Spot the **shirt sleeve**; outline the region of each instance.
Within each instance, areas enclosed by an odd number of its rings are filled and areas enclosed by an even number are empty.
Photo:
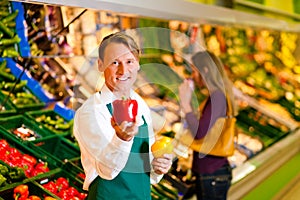
[[[212,93],[203,109],[200,119],[198,120],[195,114],[191,112],[186,114],[186,119],[189,129],[196,139],[200,139],[204,137],[207,133],[208,131],[214,124],[219,117],[224,117],[226,114],[226,110],[227,106],[226,99],[225,95],[220,91],[217,91]]]
[[[119,173],[125,166],[128,159],[132,144],[133,140],[128,142],[122,140],[116,136],[115,131],[112,127],[110,123],[110,115],[108,110],[105,105],[89,105],[77,111],[74,120],[74,134],[77,139],[81,149],[82,154],[84,154],[84,159],[91,165],[93,165],[88,167],[93,167],[102,178],[110,180],[116,177]]]

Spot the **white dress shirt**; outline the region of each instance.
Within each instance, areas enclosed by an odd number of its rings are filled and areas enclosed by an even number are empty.
[[[81,160],[85,173],[86,177],[83,185],[83,189],[87,190],[92,181],[99,175],[103,179],[111,180],[115,178],[125,166],[128,159],[134,138],[129,141],[123,141],[117,136],[114,129],[111,125],[111,115],[106,105],[112,102],[115,98],[114,94],[104,85],[100,93],[98,92],[89,97],[83,105],[76,111],[74,119],[74,127],[73,132],[79,144],[81,153]],[[149,142],[149,152],[151,152],[151,146],[155,140],[151,117],[149,108],[145,102],[137,93],[132,90],[131,93],[131,99],[137,100],[138,106],[137,123],[142,126],[143,122],[142,115],[143,115],[148,126]],[[154,172],[151,165],[151,173],[150,177],[151,183],[155,183],[159,182],[163,175],[159,175]],[[153,158],[152,153],[150,153],[150,164]]]

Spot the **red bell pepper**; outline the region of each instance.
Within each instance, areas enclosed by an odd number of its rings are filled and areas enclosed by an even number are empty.
[[[58,193],[58,189],[56,183],[54,181],[50,181],[47,183],[43,184],[43,187],[54,194],[57,194]]]
[[[64,200],[69,200],[72,196],[69,195],[67,190],[65,189],[63,189],[59,191],[57,195],[59,197]]]
[[[124,121],[131,122],[135,122],[135,119],[137,114],[138,108],[138,104],[136,100],[128,99],[124,99],[120,100],[116,100],[112,103],[113,105],[113,117],[116,123],[120,124]]]
[[[85,173],[80,172],[80,173],[77,174],[77,177],[83,180],[84,180],[86,176]]]
[[[68,179],[67,179],[63,177],[59,177],[55,182],[58,188],[58,191],[67,189],[68,187],[69,189],[69,184]]]
[[[27,163],[34,166],[35,164],[36,166],[37,161],[35,157],[32,156],[27,154],[23,154],[22,159],[22,160],[24,164]]]
[[[11,147],[10,146],[6,152],[7,155],[6,158],[5,162],[11,166],[16,166],[21,162],[22,154],[18,149]]]
[[[29,193],[28,186],[24,184],[23,184],[21,185],[20,185],[14,188],[14,192],[13,196],[15,200],[26,200],[29,195]]]
[[[77,197],[78,197],[82,200],[83,200],[87,197],[87,193],[81,192],[80,191],[77,195]]]
[[[78,197],[75,196],[69,199],[70,200],[82,200]]]
[[[7,149],[9,147],[9,143],[4,139],[0,139],[0,149]]]
[[[70,197],[77,196],[79,194],[78,190],[74,187],[70,186],[72,187],[70,187],[67,189],[66,190],[68,194]]]
[[[27,198],[30,200],[41,200],[41,198],[35,195],[32,195]]]
[[[38,163],[37,163],[32,171],[31,176],[36,176],[40,174],[48,172],[50,169],[48,167],[48,163],[46,162],[40,162]]]
[[[20,163],[16,165],[19,167],[20,167],[24,170],[26,177],[30,177],[33,175],[31,175],[34,168],[34,166],[30,164],[26,163],[25,164],[21,162]]]

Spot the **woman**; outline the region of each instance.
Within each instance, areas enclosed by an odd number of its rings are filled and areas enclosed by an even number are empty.
[[[197,116],[193,111],[191,103],[193,90],[190,86],[190,80],[185,80],[179,87],[179,93],[180,101],[185,117],[189,129],[196,139],[200,139],[206,136],[209,130],[214,124],[219,117],[226,117],[227,103],[226,96],[230,97],[231,108],[235,108],[231,85],[227,77],[223,66],[220,60],[213,54],[207,51],[201,51],[192,56],[192,77],[196,87],[201,87],[205,86],[209,92],[209,96],[201,112],[200,119]],[[196,185],[197,200],[201,200],[205,199],[209,200],[218,199],[226,199],[227,193],[231,184],[232,174],[232,170],[226,157],[221,157],[209,155],[205,155],[197,152],[193,152],[193,156],[192,169],[197,178]]]
[[[83,189],[88,190],[88,200],[94,200],[107,199],[111,200],[126,199],[151,199],[150,190],[150,182],[157,183],[170,168],[172,164],[172,154],[165,154],[159,158],[154,158],[150,150],[151,146],[154,142],[154,135],[150,113],[150,109],[144,101],[132,88],[140,68],[139,61],[139,48],[133,39],[124,33],[118,32],[105,37],[102,41],[99,47],[99,56],[98,65],[99,71],[104,73],[105,83],[100,92],[91,95],[81,107],[76,112],[74,120],[74,134],[79,144],[81,152],[81,160],[86,176],[83,187]],[[131,123],[122,122],[118,125],[112,116],[113,112],[113,101],[122,98],[136,100],[138,104],[138,110],[135,122]]]

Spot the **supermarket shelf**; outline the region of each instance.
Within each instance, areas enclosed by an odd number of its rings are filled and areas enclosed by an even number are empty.
[[[292,119],[288,119],[281,116],[281,115],[266,107],[261,105],[260,104],[257,100],[241,92],[239,89],[235,88],[234,89],[234,93],[237,98],[241,100],[243,100],[248,103],[251,107],[256,109],[260,111],[266,115],[272,118],[281,123],[286,125],[292,131],[296,130],[299,126],[299,123],[296,121]]]
[[[230,190],[228,195],[228,199],[231,200],[240,199],[256,187],[268,177],[271,175],[282,166],[295,155],[300,152],[300,130],[297,130],[286,137],[265,150],[253,158],[244,163],[243,165],[233,170],[233,184]]]
[[[280,16],[288,17],[292,19],[300,20],[300,16],[299,14],[295,14],[280,10],[281,9],[276,9],[271,7],[265,6],[261,4],[249,1],[243,0],[234,0],[235,4],[244,6],[258,10],[265,11],[271,13],[273,13]]]
[[[268,177],[261,183],[241,199],[246,200],[250,200],[259,198],[261,200],[270,200],[268,199],[278,200],[285,199],[283,200],[292,199],[298,199],[300,192],[299,182],[300,178],[300,170],[299,166],[300,158],[300,152],[294,156],[286,162],[277,170]]]
[[[192,23],[217,23],[237,25],[242,25],[258,27],[269,28],[277,30],[296,31],[300,30],[299,24],[289,23],[283,20],[271,18],[254,14],[251,14],[222,7],[218,6],[202,4],[188,1],[178,0],[175,2],[172,0],[164,0],[142,1],[129,0],[125,1],[119,0],[91,0],[87,1],[73,0],[66,1],[62,0],[32,0],[23,2],[43,3],[55,5],[59,5],[77,7],[116,12],[128,16],[138,16],[155,18],[169,20],[177,20],[186,21]]]
[[[297,176],[283,189],[272,199],[274,200],[289,200],[300,199],[300,172],[298,176]]]

